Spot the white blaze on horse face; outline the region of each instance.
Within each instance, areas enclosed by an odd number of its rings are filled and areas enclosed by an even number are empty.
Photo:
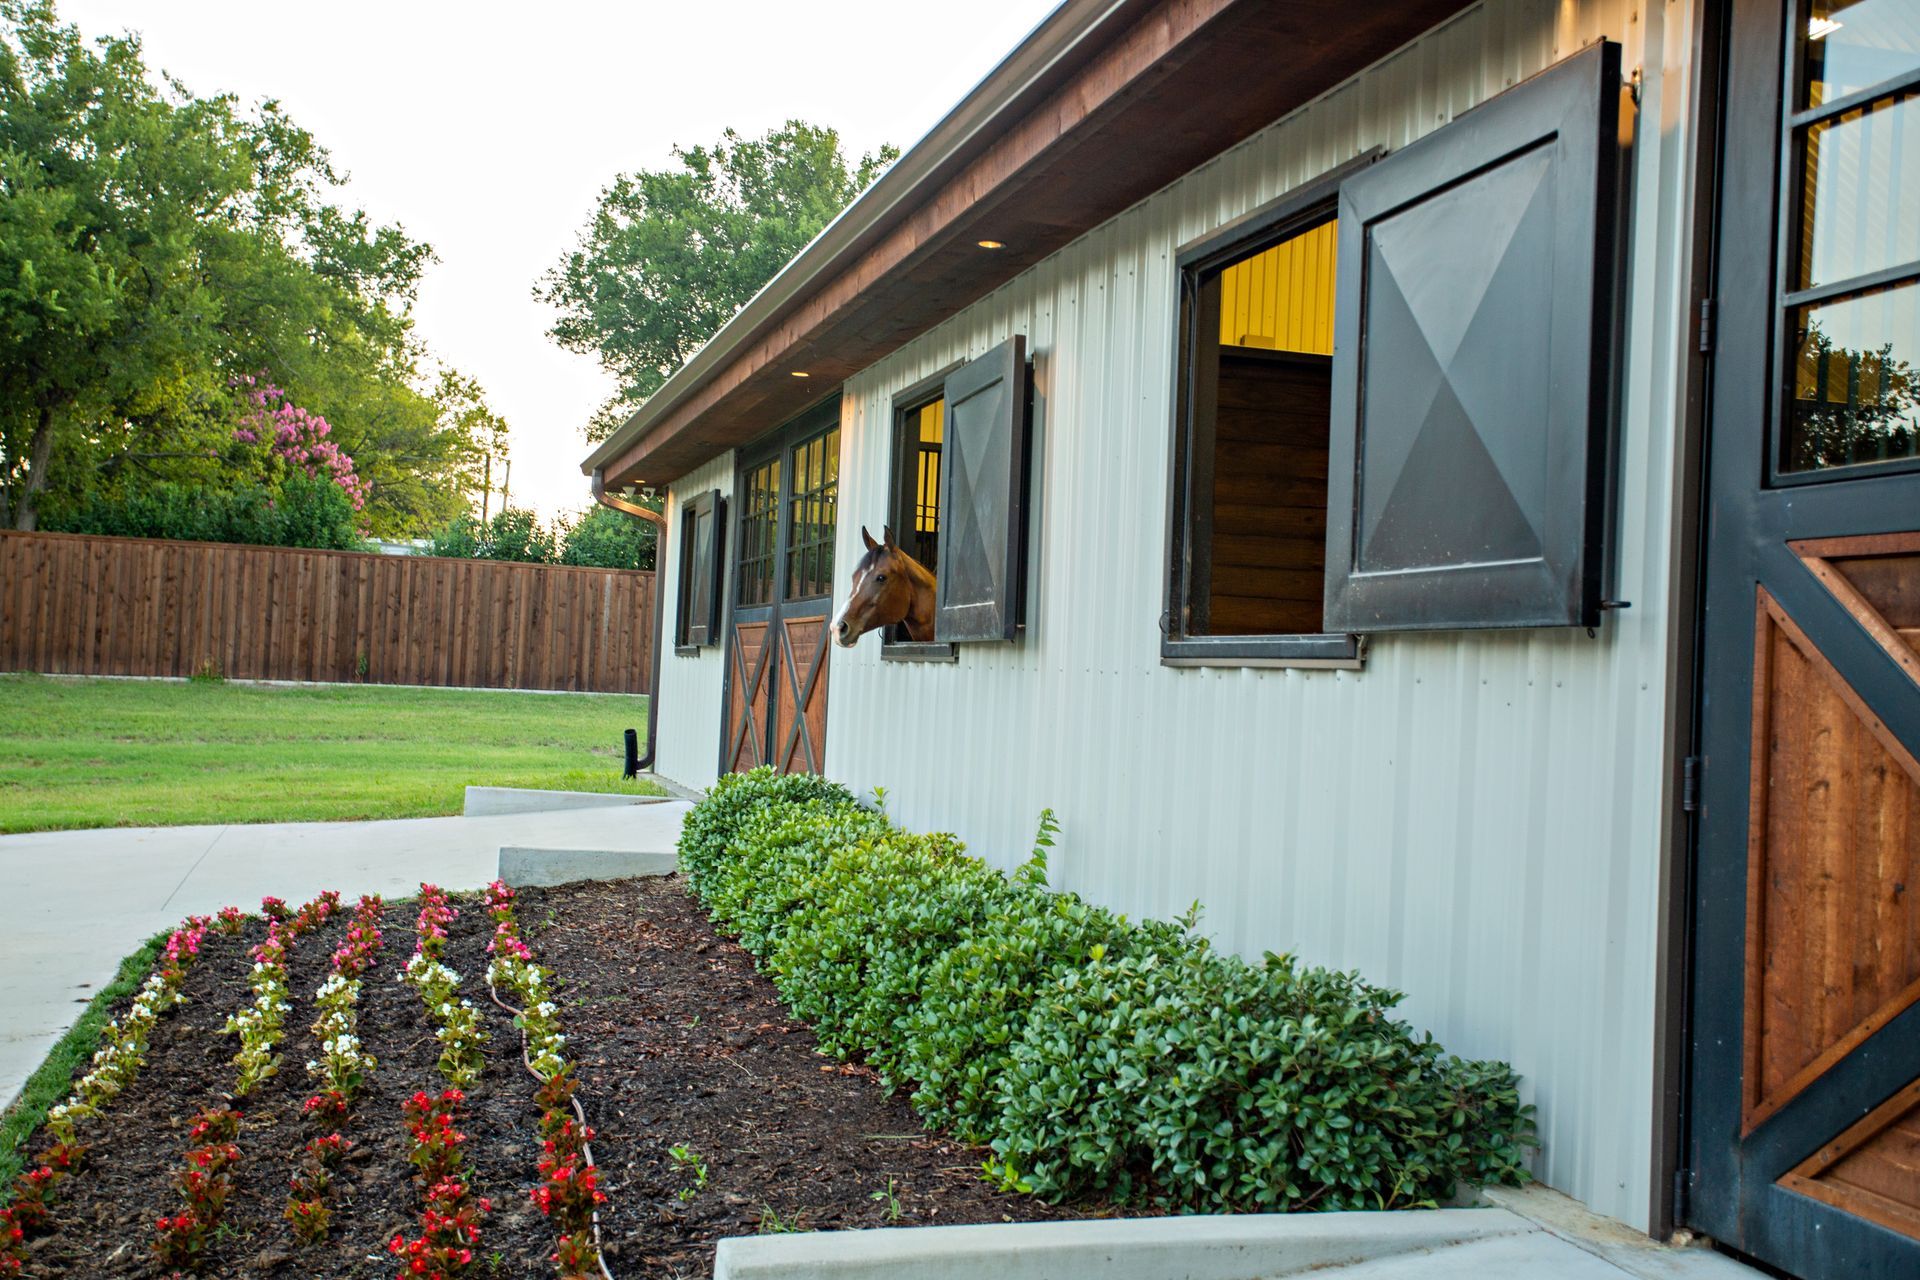
[[[848,633],[848,613],[853,603],[859,597],[868,569],[863,565],[855,569],[845,602],[833,622],[831,632],[834,642],[844,647],[853,647],[859,637]]]

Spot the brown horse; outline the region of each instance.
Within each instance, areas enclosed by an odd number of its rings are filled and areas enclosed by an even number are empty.
[[[863,525],[861,532],[867,551],[854,569],[847,601],[833,625],[833,637],[840,646],[852,647],[861,635],[876,629],[902,623],[911,641],[933,641],[936,576],[897,545],[890,527],[883,527],[883,540],[877,543]]]

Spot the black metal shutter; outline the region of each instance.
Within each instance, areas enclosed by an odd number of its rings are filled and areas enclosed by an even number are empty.
[[[717,635],[724,566],[722,537],[724,501],[717,489],[707,492],[687,505],[684,524],[687,533],[684,644],[699,647],[713,644]]]
[[[1353,632],[1596,624],[1601,597],[1610,456],[1614,271],[1621,85],[1619,45],[1601,41],[1344,182],[1341,190],[1325,604],[1326,629]]]
[[[1024,584],[1028,434],[1027,368],[1024,336],[1017,335],[947,377],[944,389],[946,415],[940,473],[940,534],[937,575],[935,639],[941,642],[1012,641],[1019,625]]]

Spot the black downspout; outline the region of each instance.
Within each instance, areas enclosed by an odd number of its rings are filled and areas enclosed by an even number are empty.
[[[649,521],[656,526],[654,625],[652,648],[652,667],[649,679],[649,699],[646,754],[633,763],[636,772],[651,770],[657,757],[659,683],[662,666],[663,619],[662,578],[667,560],[668,527],[664,515],[605,493],[603,471],[596,467],[591,474],[592,495],[598,503],[631,516]]]

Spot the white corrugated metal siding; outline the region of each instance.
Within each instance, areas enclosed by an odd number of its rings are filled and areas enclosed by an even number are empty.
[[[668,562],[660,565],[657,579],[663,626],[656,729],[659,746],[654,766],[659,774],[689,786],[705,788],[718,773],[721,728],[719,718],[723,689],[724,649],[719,643],[700,649],[697,655],[678,656],[674,650],[680,582],[680,510],[682,502],[717,488],[730,504],[734,480],[734,455],[730,450],[675,482],[668,493]],[[731,591],[731,547],[725,581]]]
[[[1030,634],[1015,647],[964,646],[958,664],[882,664],[875,640],[835,653],[828,728],[830,773],[861,790],[881,783],[905,823],[956,830],[976,852],[1004,866],[1024,856],[1038,811],[1052,805],[1064,824],[1056,881],[1128,912],[1170,915],[1199,899],[1209,931],[1243,953],[1286,949],[1408,991],[1407,1014],[1459,1053],[1512,1060],[1540,1108],[1542,1178],[1601,1211],[1642,1226],[1648,1222],[1654,1115],[1655,976],[1675,550],[1673,493],[1689,266],[1691,5],[1489,0],[1094,231],[851,382],[844,405],[839,564],[855,562],[860,523],[880,524],[887,504],[890,396],[941,367],[1024,331],[1035,357],[1037,468]],[[1645,75],[1632,198],[1618,591],[1634,607],[1611,616],[1597,641],[1576,630],[1380,637],[1363,672],[1164,668],[1158,659],[1178,247],[1373,145],[1398,147],[1603,34],[1625,44],[1625,67]],[[706,697],[705,730],[683,709],[663,731],[673,761],[698,743],[698,778],[710,774],[718,682],[701,660],[701,693],[666,687],[667,703]]]

